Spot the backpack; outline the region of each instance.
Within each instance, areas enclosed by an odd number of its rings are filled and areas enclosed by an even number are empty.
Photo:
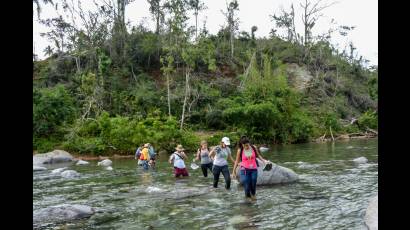
[[[155,156],[156,155],[155,151],[151,145],[149,149],[149,154],[151,158]]]
[[[257,167],[259,167],[259,164],[257,159],[256,159],[259,154],[258,153],[258,152],[254,146],[255,145],[251,145],[251,147],[255,153],[256,157],[255,155],[255,159]],[[240,162],[242,162],[243,146],[240,148]]]
[[[135,157],[139,159],[141,155],[141,149],[142,148],[138,147],[135,154]]]

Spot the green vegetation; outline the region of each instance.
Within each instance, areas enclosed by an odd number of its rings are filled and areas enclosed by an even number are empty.
[[[77,6],[63,1],[64,9],[81,18],[85,26],[79,27],[67,18],[58,17],[41,21],[51,29],[49,33],[43,34],[56,45],[45,50],[49,57],[45,60],[33,62],[33,149],[42,152],[60,148],[77,153],[94,154],[131,154],[140,143],[150,142],[159,150],[172,151],[178,142],[189,150],[196,149],[201,138],[196,133],[214,133],[206,137],[211,145],[217,144],[222,136],[227,135],[235,143],[244,133],[259,143],[293,143],[306,142],[321,136],[331,128],[334,135],[346,133],[364,131],[368,128],[377,129],[378,67],[366,67],[366,61],[356,55],[352,43],[349,50],[338,51],[330,42],[330,34],[313,36],[310,31],[313,25],[306,25],[305,37],[298,34],[291,22],[297,16],[290,14],[274,16],[277,29],[285,29],[285,36],[279,35],[277,30],[272,30],[271,38],[255,38],[256,26],[250,28],[251,35],[245,31],[236,32],[238,3],[234,1],[226,8],[227,26],[214,35],[209,33],[205,27],[193,29],[186,24],[191,11],[197,16],[204,8],[200,1],[158,0],[149,2],[157,26],[153,32],[141,25],[126,30],[123,12],[127,3],[98,8],[90,14]],[[341,26],[335,30],[345,35],[353,27]],[[306,70],[301,76],[292,71],[295,67]],[[358,118],[357,124],[349,125],[351,118]],[[304,82],[301,78],[307,77],[308,81]]]

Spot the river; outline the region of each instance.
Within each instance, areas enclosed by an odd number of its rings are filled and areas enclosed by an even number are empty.
[[[69,165],[69,168],[81,173],[79,178],[67,179],[51,175],[50,170],[33,172],[33,210],[60,204],[84,204],[94,207],[97,212],[89,218],[62,224],[44,223],[36,229],[366,229],[363,222],[363,217],[370,198],[377,194],[378,188],[378,139],[368,139],[328,143],[313,143],[279,146],[272,147],[270,151],[262,155],[280,165],[294,170],[300,177],[299,182],[285,185],[261,186],[257,188],[257,201],[251,204],[244,201],[244,191],[234,183],[230,191],[224,190],[224,182],[222,174],[218,189],[201,195],[182,199],[174,199],[170,191],[182,191],[192,189],[207,191],[212,185],[212,175],[204,178],[200,170],[189,169],[190,178],[176,180],[172,174],[172,167],[167,161],[169,156],[160,156],[156,168],[146,171],[136,167],[136,162],[132,159],[123,159],[113,160],[113,171],[109,171],[97,165],[97,161],[90,161],[90,165],[82,166]],[[365,164],[355,164],[352,159],[363,156],[370,160]],[[62,167],[54,164],[51,168]],[[147,188],[155,191],[147,193]],[[193,155],[188,153],[191,161]]]

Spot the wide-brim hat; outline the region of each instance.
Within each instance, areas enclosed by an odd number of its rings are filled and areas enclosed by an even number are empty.
[[[183,151],[184,149],[182,145],[177,145],[177,147],[175,149],[178,151]]]

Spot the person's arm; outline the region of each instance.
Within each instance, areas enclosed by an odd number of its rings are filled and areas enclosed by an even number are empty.
[[[209,157],[212,159],[213,159],[215,154],[216,154],[215,149],[217,147],[213,147],[209,153]]]
[[[238,165],[240,161],[240,149],[238,149],[237,152],[236,156],[236,160],[235,160],[232,173],[233,177],[236,177],[236,168]]]
[[[229,157],[233,164],[236,162],[233,158],[230,150],[229,151]]]
[[[186,159],[187,159],[187,154],[186,156],[185,152],[181,152],[181,156]]]
[[[174,158],[174,154],[173,153],[170,157],[169,162],[171,165]]]
[[[200,149],[198,149],[197,154],[195,160],[194,158],[195,161],[200,159]]]

